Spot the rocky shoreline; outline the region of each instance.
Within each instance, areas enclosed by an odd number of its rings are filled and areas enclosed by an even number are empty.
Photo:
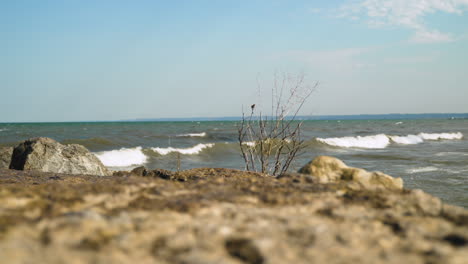
[[[262,174],[221,168],[201,168],[178,172],[138,168],[130,172],[118,172],[111,176],[75,175],[52,172],[0,169],[0,258],[2,263],[241,263],[464,263],[468,258],[468,210],[442,203],[439,199],[421,191],[404,189],[399,180],[382,173],[367,172],[361,169],[348,167],[341,161],[328,157],[318,157],[299,172],[274,177]]]

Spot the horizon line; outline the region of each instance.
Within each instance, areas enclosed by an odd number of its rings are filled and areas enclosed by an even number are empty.
[[[349,114],[339,115],[341,114],[333,115],[298,115],[295,119],[304,121],[311,120],[336,120],[340,119],[349,120],[360,120],[368,118],[376,120],[377,119],[429,119],[433,118],[437,119],[444,118],[460,118],[464,119],[468,118],[468,112],[464,112],[460,113],[398,113],[376,114]],[[174,117],[152,118],[137,118],[113,120],[91,120],[69,121],[24,121],[0,122],[0,124],[43,123],[93,123],[106,122],[110,123],[115,122],[179,122],[202,121],[237,121],[242,120],[242,116],[225,116],[221,117]]]

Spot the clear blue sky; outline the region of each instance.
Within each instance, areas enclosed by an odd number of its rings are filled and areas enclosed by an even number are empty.
[[[297,73],[304,72],[310,82],[320,81],[319,88],[304,108],[303,114],[366,114],[444,112],[468,112],[468,0],[324,1],[251,0],[247,1],[120,1],[116,0],[56,1],[0,1],[0,122],[106,120],[142,118],[240,116],[242,106],[259,102],[258,81],[265,90],[260,94],[266,98],[274,71]]]

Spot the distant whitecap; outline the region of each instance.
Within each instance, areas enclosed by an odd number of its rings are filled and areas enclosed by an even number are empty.
[[[249,147],[253,147],[257,144],[256,143],[255,141],[245,141],[247,142],[243,142],[242,144],[247,146]]]
[[[190,133],[175,135],[178,137],[205,137],[207,135],[206,132],[201,132],[203,133]]]
[[[407,169],[406,172],[410,174],[420,173],[436,171],[440,170],[436,167],[430,166],[426,167],[422,167]]]

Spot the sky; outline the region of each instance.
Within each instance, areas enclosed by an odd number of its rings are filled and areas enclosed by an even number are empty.
[[[27,122],[109,120],[144,118],[211,117],[238,116],[254,102],[262,109],[269,109],[273,84],[285,75],[305,77],[304,87],[320,84],[302,108],[301,114],[312,115],[409,113],[468,113],[468,0],[372,0],[338,1],[249,0],[137,1],[110,0],[54,1],[16,0],[0,2],[0,122]]]

